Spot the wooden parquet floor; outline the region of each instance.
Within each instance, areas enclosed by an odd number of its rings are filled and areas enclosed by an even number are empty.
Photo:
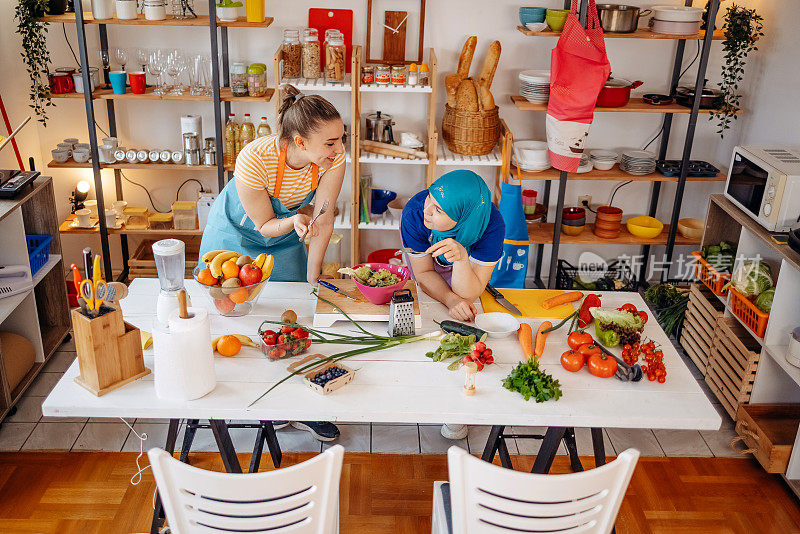
[[[617,521],[617,533],[622,534],[655,533],[743,533],[800,533],[800,507],[794,496],[779,477],[766,474],[752,459],[682,458],[640,458]],[[37,453],[0,453],[0,532],[7,534],[18,533],[101,534],[149,531],[155,484],[151,473],[148,469],[138,487],[130,485],[130,477],[136,472],[134,453]],[[345,455],[342,477],[340,517],[342,533],[429,533],[433,481],[447,479],[446,455],[386,455],[353,453]],[[205,469],[222,470],[221,459],[214,453],[197,453],[190,456],[192,464]],[[312,454],[284,453],[284,467],[308,459]],[[534,457],[513,457],[515,468],[530,470]],[[567,457],[558,456],[552,472],[569,472]],[[593,465],[592,458],[582,458],[585,468]],[[247,465],[248,455],[239,455],[243,465]]]

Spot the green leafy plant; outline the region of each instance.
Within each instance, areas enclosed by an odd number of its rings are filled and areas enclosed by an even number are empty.
[[[19,0],[15,9],[15,18],[17,22],[17,32],[22,38],[22,55],[30,80],[30,106],[38,117],[39,122],[46,126],[47,116],[46,107],[53,105],[50,98],[49,77],[51,60],[46,41],[46,34],[48,30],[48,23],[37,20],[44,15],[49,0]]]
[[[507,389],[518,392],[524,397],[526,401],[533,397],[537,403],[546,401],[551,399],[558,400],[562,395],[559,381],[555,379],[547,373],[539,368],[539,362],[535,359],[528,359],[518,364],[503,381],[503,386]]]
[[[743,79],[746,60],[750,52],[758,50],[757,42],[763,35],[763,19],[755,10],[739,6],[734,3],[727,10],[724,17],[725,25],[723,46],[725,63],[722,67],[722,80],[719,86],[723,93],[722,101],[718,109],[712,112],[710,118],[718,120],[718,132],[723,138],[725,130],[729,129],[732,121],[737,119],[737,113],[740,109],[740,102],[739,85]]]

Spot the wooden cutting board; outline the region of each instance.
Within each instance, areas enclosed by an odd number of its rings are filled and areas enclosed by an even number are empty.
[[[339,279],[331,281],[342,290],[361,297],[363,301],[357,302],[350,299],[325,287],[319,286],[318,291],[319,296],[337,305],[355,321],[372,322],[389,322],[389,303],[382,305],[377,305],[370,302],[359,291],[352,279],[347,279]],[[314,328],[328,327],[339,321],[348,321],[345,316],[329,304],[318,299],[313,322]],[[414,298],[415,325],[417,329],[422,327],[418,293],[416,283],[409,279],[403,289],[410,289]]]
[[[514,289],[504,289],[498,288],[505,298],[513,304],[522,312],[521,316],[510,312],[497,302],[489,293],[485,292],[480,297],[484,312],[501,312],[510,313],[516,317],[531,318],[549,318],[564,319],[575,311],[574,303],[570,303],[546,310],[540,304],[547,299],[565,293],[563,290]]]

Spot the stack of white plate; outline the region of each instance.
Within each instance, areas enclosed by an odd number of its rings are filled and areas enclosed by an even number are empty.
[[[514,153],[512,156],[512,164],[527,172],[538,172],[551,168],[548,150],[547,143],[543,141],[527,140],[514,141]]]
[[[548,102],[550,90],[550,70],[527,70],[519,73],[520,89],[520,94],[530,102],[536,104],[545,104]]]
[[[644,175],[654,173],[656,169],[656,156],[652,153],[648,151],[638,150],[627,150],[622,153],[620,165],[621,170],[633,175]]]
[[[589,172],[593,169],[593,165],[591,161],[588,153],[584,152],[581,156],[579,166],[576,172],[579,173],[584,173]]]
[[[616,152],[608,150],[592,150],[589,155],[590,156],[590,160],[594,167],[599,170],[610,170],[617,161],[618,155]]]

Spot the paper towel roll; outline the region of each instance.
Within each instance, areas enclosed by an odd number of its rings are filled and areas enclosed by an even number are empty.
[[[156,393],[159,398],[173,400],[190,400],[200,398],[213,390],[216,384],[213,352],[211,346],[210,319],[205,309],[189,307],[189,319],[180,319],[178,310],[174,310],[170,316],[166,327],[154,320],[153,333],[154,357],[154,378]]]
[[[181,131],[181,140],[184,133],[192,133],[197,134],[198,139],[201,143],[203,138],[202,131],[202,117],[199,115],[185,115],[180,117]]]

